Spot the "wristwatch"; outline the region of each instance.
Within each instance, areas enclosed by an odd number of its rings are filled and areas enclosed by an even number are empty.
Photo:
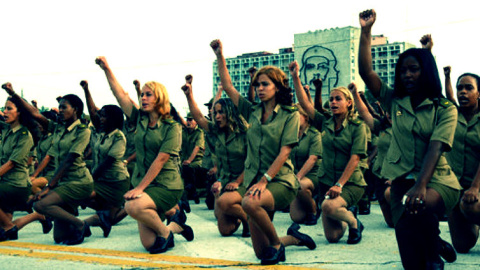
[[[343,188],[343,185],[337,182],[336,181],[335,186],[337,186],[341,188]]]

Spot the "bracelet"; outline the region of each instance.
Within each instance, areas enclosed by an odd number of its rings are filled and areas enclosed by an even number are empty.
[[[264,177],[266,178],[268,182],[271,182],[272,181],[272,177],[266,173],[264,173]]]
[[[337,186],[341,188],[343,188],[343,185],[337,182],[336,181],[335,186]]]

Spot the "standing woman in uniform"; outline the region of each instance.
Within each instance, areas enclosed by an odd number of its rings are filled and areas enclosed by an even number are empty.
[[[28,119],[28,115],[19,104],[18,98],[9,97],[5,104],[4,117],[6,122],[0,122],[1,137],[0,146],[0,241],[10,240],[14,240],[18,239],[18,228],[12,221],[13,213],[19,205],[24,205],[26,202],[30,193],[30,188],[27,164],[29,153],[34,144],[32,136],[25,124]],[[11,95],[15,93],[7,92]],[[5,85],[1,86],[6,89]]]
[[[397,241],[404,269],[443,269],[444,262],[440,257],[445,251],[439,236],[439,218],[453,209],[459,198],[461,186],[446,160],[444,153],[451,150],[457,121],[457,111],[453,103],[443,98],[440,79],[434,58],[429,49],[410,49],[401,54],[397,63],[395,73],[395,86],[393,90],[382,81],[372,68],[371,45],[371,30],[376,18],[375,10],[367,10],[359,14],[361,30],[359,53],[359,73],[368,88],[392,117],[392,141],[383,165],[382,172],[387,179],[392,179],[391,196],[391,206]]]
[[[292,104],[291,90],[288,86],[288,80],[284,72],[277,68],[272,66],[263,67],[254,75],[253,82],[261,103],[253,105],[239,94],[233,86],[222,51],[222,43],[218,40],[214,40],[210,44],[217,58],[219,72],[223,88],[241,114],[248,122],[250,126],[247,132],[247,157],[245,162],[244,181],[247,191],[242,201],[242,208],[247,214],[253,247],[257,258],[261,259],[261,264],[276,264],[280,261],[285,261],[285,246],[292,245],[306,245],[311,249],[315,248],[315,244],[311,238],[293,229],[289,229],[288,236],[280,239],[273,225],[272,220],[275,211],[288,207],[295,197],[299,188],[299,184],[293,170],[293,166],[289,157],[292,148],[298,144],[299,116]]]
[[[135,107],[126,93],[117,80],[104,57],[97,57],[96,62],[104,71],[112,91],[126,116],[137,125],[135,138],[136,154],[136,164],[132,181],[133,188],[123,196],[126,200],[125,209],[130,216],[137,220],[142,246],[151,253],[163,253],[174,246],[173,233],[180,233],[189,241],[193,240],[193,232],[191,228],[178,219],[179,215],[173,214],[183,192],[183,184],[179,172],[179,154],[181,146],[181,126],[170,117],[170,105],[167,91],[163,85],[157,82],[147,82],[142,89],[140,111]],[[166,213],[172,211],[172,222],[167,226],[163,223]]]
[[[329,105],[333,117],[328,118],[323,114],[317,111],[306,95],[300,80],[298,63],[294,61],[289,65],[298,101],[309,117],[313,126],[322,132],[323,158],[318,171],[320,198],[325,198],[321,204],[322,212],[322,221],[326,238],[330,243],[336,243],[342,238],[348,225],[349,229],[347,244],[358,244],[362,238],[363,225],[348,208],[357,204],[364,194],[366,184],[359,165],[361,159],[367,156],[367,137],[365,124],[355,116],[353,98],[351,93],[346,87],[339,87],[331,90]],[[353,83],[348,88],[356,87]]]
[[[122,160],[126,147],[126,139],[122,131],[124,119],[122,109],[115,105],[106,105],[98,110],[89,91],[87,80],[80,83],[84,90],[88,109],[91,120],[95,128],[94,132],[98,132],[98,138],[92,146],[92,155],[93,159],[92,170],[92,176],[94,180],[94,189],[88,202],[88,206],[98,211],[97,213],[85,220],[90,226],[100,226],[103,231],[104,237],[108,237],[112,227],[112,224],[124,203],[123,195],[128,191],[130,186],[129,176],[127,169]]]
[[[310,121],[307,113],[299,104],[295,104],[300,114],[299,144],[293,148],[290,156],[294,166],[296,175],[299,180],[301,188],[296,197],[290,206],[290,217],[295,223],[309,225],[313,225],[317,224],[318,209],[316,200],[319,186],[318,182],[317,173],[321,161],[322,149],[322,135],[318,130],[310,125]]]
[[[465,73],[459,77],[456,84],[459,107],[458,121],[453,144],[452,151],[447,154],[447,159],[464,190],[463,195],[453,210],[448,220],[452,242],[456,250],[460,253],[466,253],[476,245],[479,236],[480,216],[480,196],[479,192],[480,186],[480,115],[479,102],[480,94],[478,88],[480,84],[480,76],[470,73]],[[453,96],[453,90],[449,81],[446,81],[447,95],[452,102],[458,104]]]
[[[242,236],[246,237],[250,237],[248,226],[247,217],[241,205],[243,196],[246,192],[246,188],[243,184],[243,173],[245,160],[247,151],[246,146],[246,133],[248,125],[243,117],[239,115],[237,110],[230,99],[226,98],[220,99],[213,105],[215,123],[209,121],[203,116],[194,99],[191,85],[187,83],[186,85],[182,87],[187,98],[191,114],[200,127],[204,130],[208,136],[215,136],[215,155],[217,158],[217,181],[211,186],[217,196],[215,202],[215,215],[217,219],[219,232],[223,236],[228,236],[233,234],[238,228],[241,222],[243,226],[243,231]]]

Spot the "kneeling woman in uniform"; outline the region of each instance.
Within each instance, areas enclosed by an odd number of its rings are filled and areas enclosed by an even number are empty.
[[[299,183],[294,173],[292,163],[289,157],[292,148],[298,144],[299,115],[292,103],[291,90],[288,86],[288,80],[286,74],[277,67],[265,66],[258,71],[252,80],[261,103],[254,105],[241,96],[232,84],[223,54],[220,40],[214,40],[210,44],[217,58],[219,72],[223,88],[241,114],[248,122],[250,126],[247,132],[247,157],[245,162],[244,181],[247,191],[242,200],[242,208],[247,213],[252,242],[256,256],[260,259],[262,264],[276,264],[280,261],[285,261],[285,246],[292,245],[305,245],[313,250],[316,246],[310,237],[299,232],[297,228],[290,228],[287,232],[287,236],[280,239],[272,222],[274,211],[287,208],[295,197],[299,188]]]
[[[25,121],[29,118],[27,113],[23,110],[18,101],[19,97],[10,97],[7,99],[4,112],[5,122],[0,122],[1,137],[0,146],[0,230],[0,241],[10,240],[14,240],[18,239],[18,228],[12,221],[12,215],[17,206],[25,204],[30,193],[30,187],[27,166],[27,161],[29,153],[34,144],[34,142],[31,134],[25,125]],[[15,94],[11,92],[8,94]]]
[[[233,234],[238,228],[241,222],[243,226],[243,231],[242,236],[246,237],[250,237],[248,226],[247,217],[241,206],[242,198],[246,191],[246,187],[243,184],[243,176],[244,164],[246,156],[246,133],[248,125],[243,117],[239,115],[237,110],[230,99],[226,98],[219,99],[214,105],[214,115],[215,123],[210,122],[203,116],[196,103],[193,97],[192,88],[190,84],[186,84],[183,88],[188,102],[191,113],[200,127],[207,132],[208,135],[215,136],[215,154],[217,158],[217,181],[212,186],[212,192],[215,192],[216,197],[215,204],[215,215],[217,219],[219,232],[223,236],[228,236]]]
[[[193,230],[175,215],[171,218],[171,223],[167,226],[162,222],[169,211],[175,212],[175,207],[183,194],[183,184],[179,172],[179,153],[181,146],[181,126],[170,117],[170,105],[167,91],[163,85],[157,82],[147,82],[142,88],[140,112],[133,104],[130,99],[113,74],[104,57],[97,57],[96,62],[104,71],[113,93],[126,116],[137,125],[135,143],[137,158],[136,165],[131,182],[134,187],[123,196],[127,201],[124,208],[130,216],[137,220],[142,245],[151,253],[163,253],[174,246],[173,233],[180,233],[189,241],[193,240]]]
[[[289,66],[294,83],[296,94],[300,104],[308,114],[313,126],[325,133],[322,138],[323,152],[323,157],[318,173],[320,185],[320,197],[326,198],[321,205],[322,211],[322,221],[326,238],[329,242],[336,243],[343,237],[348,224],[349,229],[348,244],[356,244],[360,242],[362,237],[363,225],[352,212],[347,210],[348,207],[356,205],[363,195],[366,184],[359,166],[359,160],[366,157],[367,145],[366,127],[362,120],[357,119],[354,113],[354,101],[351,93],[346,87],[339,87],[331,90],[329,105],[333,117],[328,118],[323,114],[319,113],[308,100],[299,77],[299,67],[297,62],[292,62]],[[353,83],[348,87],[356,87]]]

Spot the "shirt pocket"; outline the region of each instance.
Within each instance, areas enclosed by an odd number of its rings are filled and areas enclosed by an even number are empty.
[[[400,162],[401,158],[402,155],[400,151],[392,151],[392,149],[390,149],[387,154],[385,161],[391,164],[398,164]]]

